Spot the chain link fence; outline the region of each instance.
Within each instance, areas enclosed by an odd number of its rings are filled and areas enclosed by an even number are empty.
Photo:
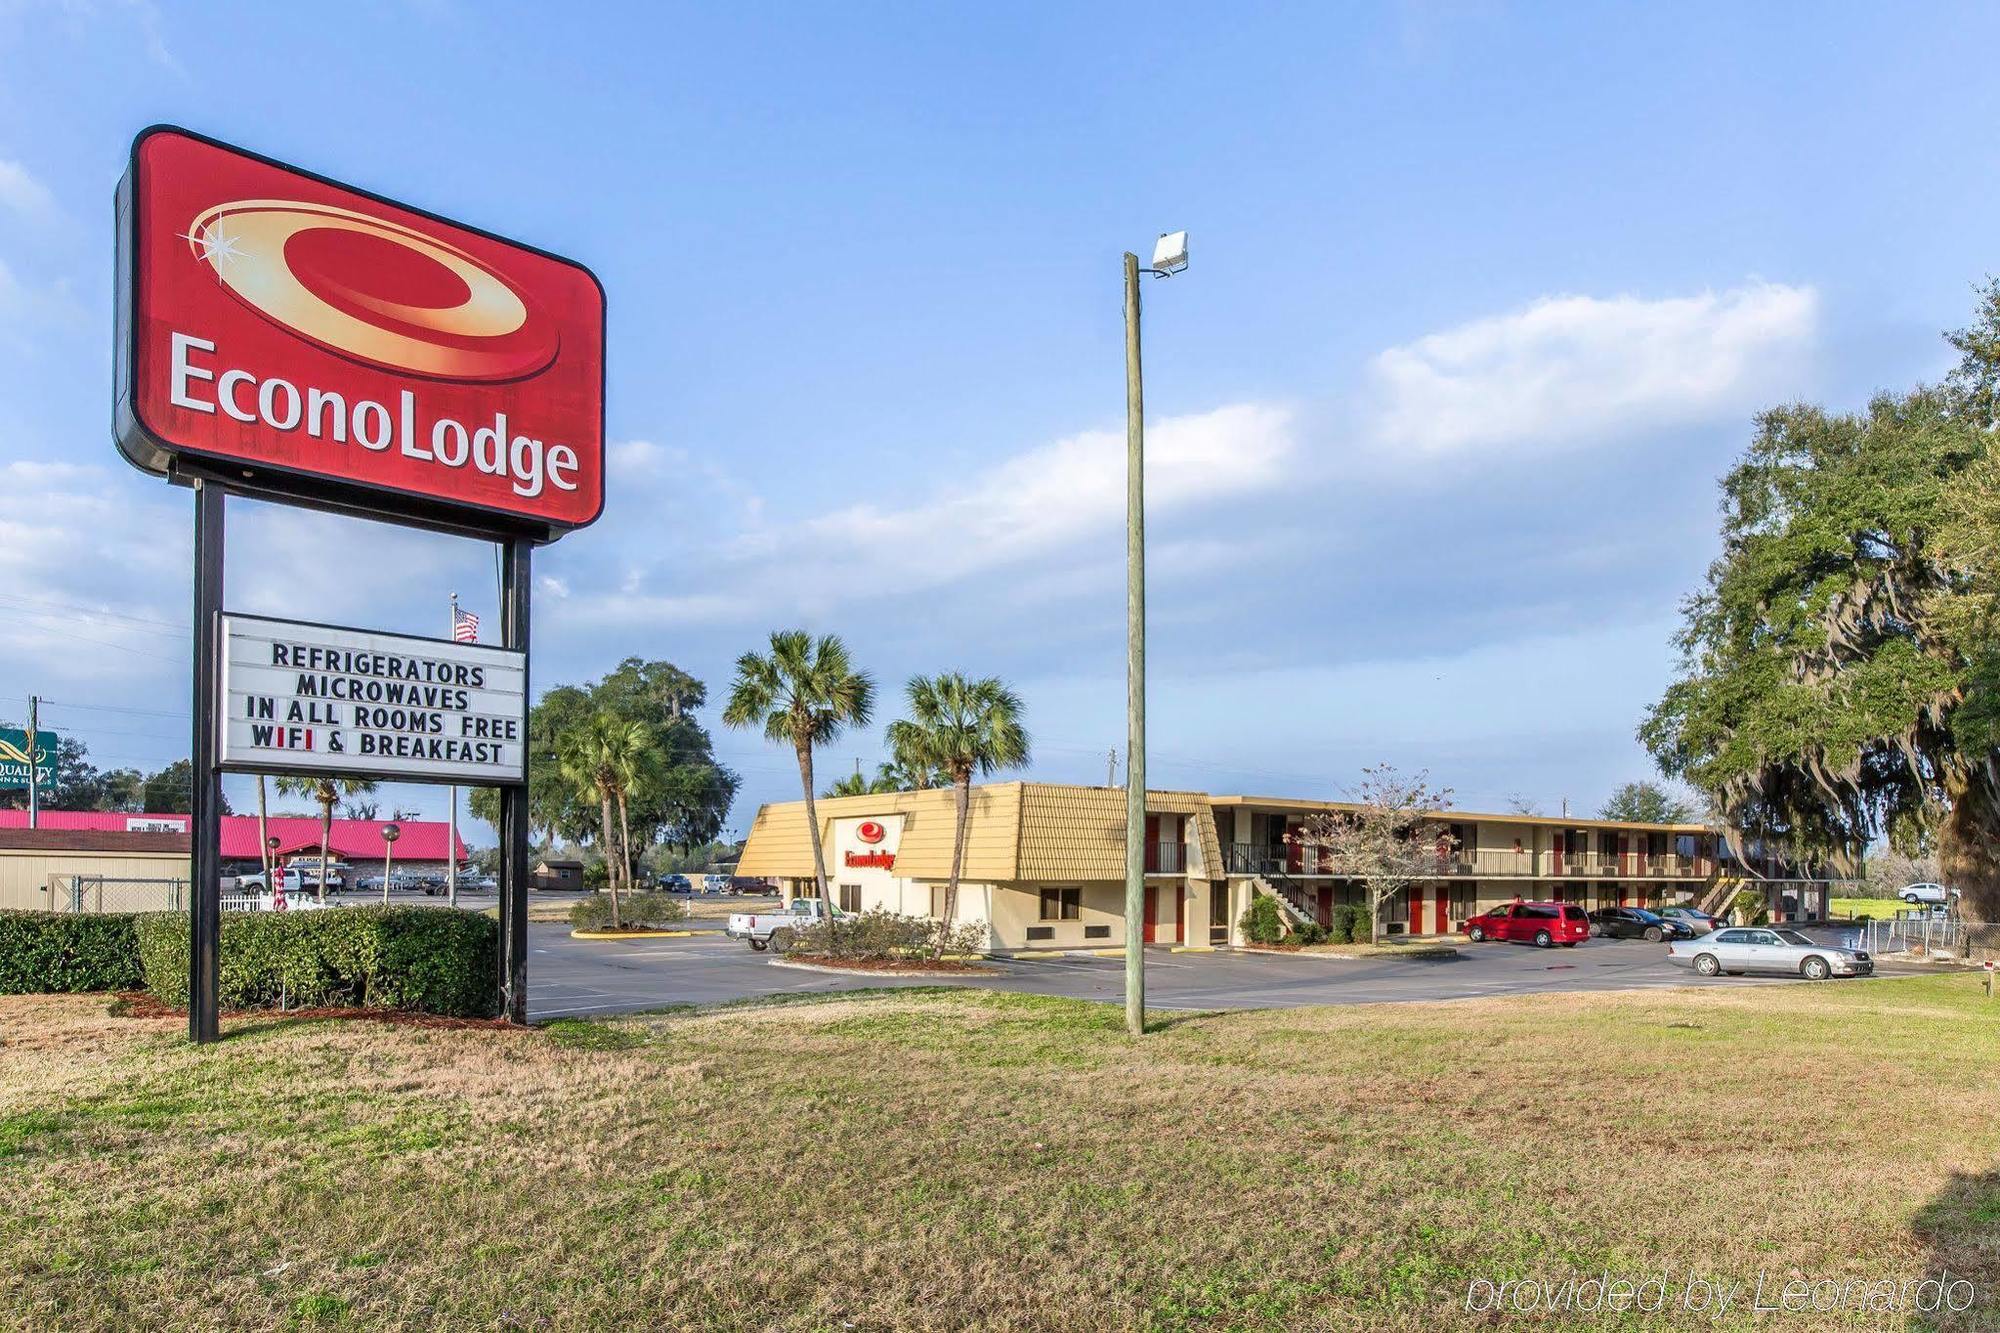
[[[1902,913],[1890,919],[1872,920],[1858,924],[1859,947],[1877,955],[1900,954],[1980,959],[2000,955],[2000,924],[1967,921],[1956,916],[1922,913]]]
[[[51,874],[48,885],[48,910],[65,913],[106,913],[184,911],[188,908],[188,880],[180,878],[125,878],[97,875],[71,875]]]

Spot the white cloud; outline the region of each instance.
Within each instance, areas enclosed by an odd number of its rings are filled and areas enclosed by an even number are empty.
[[[1737,414],[1788,391],[1818,322],[1818,295],[1809,287],[1754,283],[1722,292],[1656,300],[1562,296],[1544,298],[1515,313],[1478,319],[1379,353],[1369,368],[1377,394],[1374,436],[1385,446],[1435,455],[1505,445],[1536,449]]]
[[[828,552],[843,581],[857,572],[895,573],[902,588],[933,586],[1059,548],[1092,534],[1112,532],[1122,521],[1125,502],[1125,439],[1122,431],[1098,430],[1079,433],[1021,453],[969,478],[964,485],[920,504],[896,508],[864,503],[812,519],[802,526],[809,547]],[[1283,484],[1294,449],[1289,409],[1263,404],[1237,404],[1202,414],[1168,418],[1149,429],[1145,446],[1148,513],[1164,514],[1203,501],[1268,489]]]
[[[110,467],[17,459],[0,465],[0,490],[8,499],[0,524],[0,674],[14,680],[101,681],[152,677],[187,661],[185,586],[174,575],[187,566],[187,528],[174,522],[169,507],[150,498],[138,499],[116,483]]]
[[[49,191],[18,162],[0,158],[0,205],[28,217],[42,217],[54,210],[53,198]]]
[[[757,498],[727,475],[676,447],[631,440],[611,446],[614,493],[683,475],[739,503],[744,524],[734,536],[675,549],[666,558],[587,569],[564,560],[563,575],[571,594],[561,614],[569,625],[716,623],[772,614],[777,608],[824,609],[857,599],[936,588],[1006,568],[1012,587],[1060,582],[1071,572],[1053,558],[1091,540],[1115,539],[1122,531],[1125,496],[1124,434],[1119,430],[1093,430],[1038,445],[969,475],[962,483],[913,503],[865,502],[797,521],[765,521]],[[1147,434],[1147,505],[1155,520],[1225,497],[1271,490],[1287,484],[1296,450],[1289,408],[1248,403],[1157,421]],[[614,507],[617,525],[646,524],[643,546],[661,550],[658,507],[643,493]]]

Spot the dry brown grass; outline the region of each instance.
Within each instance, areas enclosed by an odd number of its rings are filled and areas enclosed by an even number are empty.
[[[1966,977],[1846,985],[1512,998],[1490,1001],[1176,1017],[1140,1043],[1123,1037],[1111,1007],[980,992],[894,994],[501,1032],[238,1020],[218,1048],[188,1049],[174,1020],[107,1018],[102,998],[0,999],[0,1326],[99,1329],[283,1326],[621,1328],[1425,1328],[1460,1325],[1468,1279],[1592,1271],[1912,1275],[1943,1262],[1991,1281],[2000,1219],[2000,1014]],[[1760,1322],[1824,1328],[1814,1316]],[[1884,1131],[1912,1130],[1889,1152]]]

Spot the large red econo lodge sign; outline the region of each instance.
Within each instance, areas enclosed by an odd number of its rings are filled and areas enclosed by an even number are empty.
[[[116,413],[119,447],[139,467],[183,480],[207,474],[239,488],[416,521],[552,537],[595,521],[603,506],[604,297],[592,273],[572,261],[415,210],[183,130],[162,127],[138,136],[120,193],[120,335]]]

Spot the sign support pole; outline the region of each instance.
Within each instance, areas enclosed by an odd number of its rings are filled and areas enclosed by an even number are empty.
[[[500,787],[500,933],[499,964],[503,1014],[511,1023],[527,1023],[527,926],[529,866],[529,822],[526,747],[529,739],[524,736],[523,782]],[[513,536],[502,543],[501,609],[503,646],[528,653],[530,633],[531,545],[527,539]],[[530,658],[523,656],[523,700],[532,700],[528,669]]]
[[[39,787],[40,779],[38,759],[39,743],[39,695],[30,695],[26,736],[29,765],[29,828],[39,828]]]
[[[217,637],[223,598],[225,493],[212,482],[195,480],[193,616],[193,724],[191,742],[191,844],[189,1008],[189,1039],[199,1044],[218,1040],[220,891],[220,779],[217,769]]]

